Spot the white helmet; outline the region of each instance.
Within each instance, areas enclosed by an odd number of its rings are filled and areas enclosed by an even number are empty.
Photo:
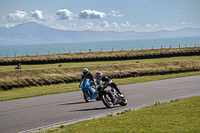
[[[82,71],[84,75],[85,75],[90,71],[86,68],[84,68],[83,71]]]
[[[101,71],[99,71],[95,73],[95,79],[97,79],[97,80],[102,78],[103,74]]]

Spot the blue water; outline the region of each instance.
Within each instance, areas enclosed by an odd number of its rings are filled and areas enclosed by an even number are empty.
[[[134,50],[158,48],[179,48],[179,44],[181,48],[186,47],[191,47],[200,46],[200,36],[197,37],[188,37],[170,38],[152,39],[132,40],[111,41],[91,42],[68,43],[61,43],[47,44],[17,45],[0,46],[0,57],[13,57],[17,56],[36,55],[59,54],[60,53],[76,53],[81,52],[98,51],[109,51],[130,50]]]

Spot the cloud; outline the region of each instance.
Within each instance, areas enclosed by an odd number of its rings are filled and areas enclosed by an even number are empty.
[[[70,27],[76,29],[76,24],[74,24],[70,23]]]
[[[110,25],[113,27],[117,28],[118,26],[119,25],[115,22],[114,22]]]
[[[181,22],[181,25],[185,25],[184,26],[192,24],[192,22],[187,22],[189,23],[183,22]]]
[[[158,24],[154,24],[155,27],[159,27],[159,25]]]
[[[121,24],[122,27],[130,27],[130,25],[128,21],[124,22],[126,23]]]
[[[39,20],[43,20],[43,16],[42,11],[36,10],[35,12],[31,12],[32,15],[31,16],[36,19]]]
[[[103,21],[103,23],[99,26],[102,28],[108,28],[109,26],[108,22],[107,21]]]
[[[25,20],[25,18],[29,15],[27,13],[23,11],[18,11],[18,10],[14,13],[5,14],[7,15],[2,18],[8,21],[21,21]]]
[[[68,19],[71,20],[73,18],[74,14],[70,11],[66,9],[61,9],[57,11],[56,14],[58,17],[58,19],[64,20]]]
[[[86,27],[90,29],[93,28],[93,24],[94,23],[90,22],[86,24]]]
[[[150,24],[146,24],[145,27],[150,28],[152,28],[154,26]]]
[[[120,14],[120,12],[118,11],[113,11],[115,10],[111,11],[111,13],[108,13],[107,16],[116,17],[123,17],[124,15],[125,14]]]
[[[79,17],[81,19],[100,19],[105,18],[105,13],[103,12],[101,12],[93,10],[84,10],[80,12]]]

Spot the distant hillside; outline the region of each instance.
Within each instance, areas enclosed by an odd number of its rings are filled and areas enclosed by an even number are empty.
[[[125,32],[103,31],[104,32],[96,31],[65,31],[53,29],[33,22],[29,22],[31,23],[27,23],[21,24],[11,28],[4,28],[0,27],[0,44],[30,44],[49,43],[53,43],[74,42],[80,42],[95,41],[99,41],[120,40],[126,40],[137,39],[158,38],[175,37],[196,36],[200,36],[200,28],[187,28],[175,31],[166,31],[164,30],[156,32],[140,32],[142,33],[131,31],[133,32]]]

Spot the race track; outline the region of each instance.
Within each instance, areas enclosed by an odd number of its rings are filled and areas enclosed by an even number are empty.
[[[155,103],[157,101],[165,101],[180,97],[180,98],[193,96],[200,95],[200,75],[198,76],[194,76],[181,78],[171,79],[156,81],[141,83],[132,84],[119,86],[120,89],[125,95],[128,100],[128,105],[124,107],[118,105],[111,109],[106,108],[101,101],[93,101],[89,103],[86,103],[83,98],[83,95],[81,91],[51,95],[15,100],[0,102],[0,129],[1,133],[5,133],[28,132],[36,130],[59,125],[90,118],[92,117],[105,115],[109,113],[115,112],[119,112],[125,109],[132,108],[137,108]]]

